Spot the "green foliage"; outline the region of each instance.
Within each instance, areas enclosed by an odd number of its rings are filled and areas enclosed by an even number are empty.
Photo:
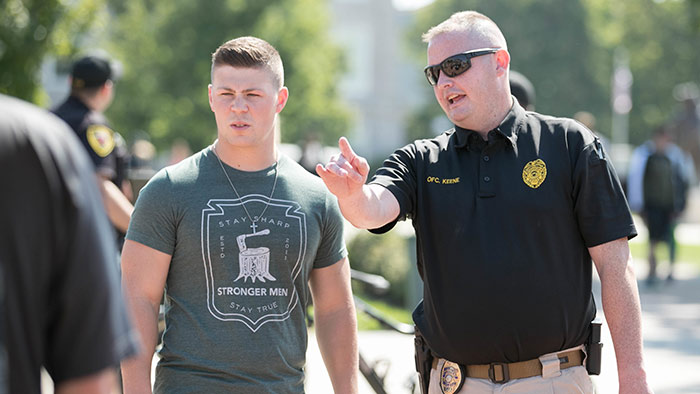
[[[677,105],[671,93],[676,84],[688,81],[700,82],[698,72],[700,61],[698,19],[700,12],[700,0],[676,1],[631,0],[627,1],[587,0],[556,2],[549,0],[526,0],[515,2],[498,2],[486,0],[436,0],[433,4],[420,10],[413,27],[407,37],[421,66],[425,63],[426,44],[420,41],[420,35],[457,11],[472,9],[483,13],[495,21],[502,30],[508,42],[512,68],[526,75],[534,84],[536,91],[536,111],[547,114],[570,117],[577,111],[586,110],[597,116],[597,127],[601,133],[609,136],[612,116],[610,102],[612,60],[615,49],[623,45],[629,53],[634,82],[632,92],[633,108],[630,114],[630,143],[637,144],[646,139],[653,126],[666,120],[671,116]],[[415,138],[422,130],[430,130],[430,123],[435,116],[443,116],[432,95],[426,91],[426,107],[417,111],[408,123],[408,134]]]
[[[387,294],[383,295],[386,300],[396,305],[403,305],[405,296],[409,269],[413,269],[409,259],[407,241],[394,231],[379,235],[375,235],[364,231],[359,233],[348,243],[348,250],[351,267],[357,270],[382,276],[390,282],[391,286]],[[360,294],[373,295],[370,290],[364,288],[361,284],[353,283],[353,289]]]
[[[46,98],[39,80],[39,70],[45,55],[50,54],[60,57],[72,57],[80,44],[79,40],[100,18],[101,0],[78,0],[69,2],[58,0],[7,0],[0,2],[0,92],[40,104],[44,104]]]
[[[150,134],[156,146],[163,147],[179,137],[187,140],[195,150],[210,143],[217,136],[214,119],[208,104],[207,87],[210,81],[211,55],[218,46],[228,40],[239,36],[252,35],[265,39],[279,50],[285,66],[285,83],[290,91],[290,100],[281,115],[282,142],[298,142],[308,132],[317,132],[325,142],[333,142],[347,130],[348,117],[337,97],[334,83],[342,70],[339,50],[332,45],[327,37],[327,11],[322,0],[301,0],[292,2],[277,0],[254,2],[239,0],[194,2],[184,0],[160,1],[112,0],[110,4],[115,13],[111,31],[106,38],[111,51],[124,62],[125,73],[119,84],[114,104],[108,113],[116,128],[128,136],[141,129]]]
[[[571,116],[582,108],[595,113],[605,112],[608,102],[599,98],[604,96],[603,87],[594,79],[594,70],[591,64],[583,60],[588,59],[593,51],[585,26],[585,13],[579,1],[558,2],[555,7],[549,0],[533,0],[513,2],[497,2],[485,0],[462,1],[458,0],[438,0],[419,12],[413,32],[416,51],[421,51],[424,64],[426,45],[417,38],[431,27],[446,19],[454,12],[471,9],[484,13],[497,23],[505,35],[511,57],[511,67],[527,76],[535,85],[537,111],[558,116]],[[431,97],[430,111],[422,113],[416,120],[424,123],[431,120],[429,114],[441,113]]]

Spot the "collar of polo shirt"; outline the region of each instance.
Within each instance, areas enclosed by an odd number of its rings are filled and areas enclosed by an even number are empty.
[[[524,123],[525,115],[525,110],[518,104],[517,100],[513,100],[513,104],[510,110],[506,115],[504,119],[498,127],[494,130],[508,140],[513,148],[516,145],[518,132]],[[455,134],[456,142],[455,146],[458,148],[469,147],[470,135],[477,134],[474,130],[465,129],[455,125]]]

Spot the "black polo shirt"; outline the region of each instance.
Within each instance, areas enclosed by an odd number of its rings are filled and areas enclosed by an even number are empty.
[[[457,127],[429,140],[419,140],[398,150],[387,159],[371,182],[387,187],[400,203],[399,221],[410,217],[416,232],[418,269],[424,282],[424,302],[414,310],[414,320],[434,352],[447,359],[465,364],[524,361],[548,353],[580,345],[586,340],[596,309],[591,291],[592,263],[587,248],[624,237],[633,238],[637,233],[622,189],[611,163],[593,133],[575,121],[526,112],[516,102],[499,127],[489,133],[486,142],[475,132]],[[394,226],[394,222],[373,232],[385,232]]]

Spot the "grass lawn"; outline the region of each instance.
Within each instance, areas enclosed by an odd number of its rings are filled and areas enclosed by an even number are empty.
[[[676,252],[676,262],[681,262],[692,263],[700,266],[700,245],[694,244],[678,244]],[[634,241],[630,243],[630,248],[634,259],[645,260],[648,258],[648,245],[647,241],[639,242]],[[661,262],[668,261],[668,257],[669,257],[667,245],[662,243],[657,247],[657,259]]]
[[[391,305],[381,301],[364,298],[362,299],[389,318],[402,323],[413,324],[411,315],[412,311]],[[358,330],[374,330],[385,329],[374,319],[362,312],[358,311]]]

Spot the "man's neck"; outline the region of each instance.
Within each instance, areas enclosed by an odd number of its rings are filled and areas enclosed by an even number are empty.
[[[484,140],[488,140],[488,133],[496,128],[501,124],[512,108],[514,104],[510,95],[499,104],[495,106],[491,112],[480,125],[475,126],[474,128],[466,127],[459,125],[460,127],[473,130],[479,134]]]
[[[278,160],[278,154],[276,146],[274,144],[268,147],[260,148],[244,148],[232,146],[217,140],[214,145],[214,151],[224,163],[236,169],[243,171],[260,171],[273,165]]]

